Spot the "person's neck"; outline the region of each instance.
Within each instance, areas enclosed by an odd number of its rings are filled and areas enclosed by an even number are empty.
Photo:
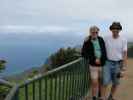
[[[119,35],[113,35],[111,36],[115,39],[119,38]]]
[[[99,37],[91,37],[92,40],[95,40]]]

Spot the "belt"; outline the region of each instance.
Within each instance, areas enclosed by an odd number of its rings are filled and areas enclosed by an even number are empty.
[[[113,61],[115,60],[107,60],[110,62],[116,63],[120,63],[124,60]]]

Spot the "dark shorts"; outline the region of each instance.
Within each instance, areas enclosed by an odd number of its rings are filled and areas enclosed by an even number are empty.
[[[111,83],[114,85],[119,85],[120,81],[120,77],[119,79],[118,74],[119,74],[121,70],[120,66],[121,68],[121,63],[120,62],[106,61],[106,63],[104,67],[103,65],[102,74],[102,78],[103,82],[102,80],[103,85],[109,85]]]

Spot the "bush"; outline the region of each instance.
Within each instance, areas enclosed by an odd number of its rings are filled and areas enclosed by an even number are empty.
[[[4,70],[5,68],[6,61],[4,60],[0,60],[0,71]]]
[[[66,48],[61,48],[55,53],[51,55],[48,59],[49,64],[46,66],[48,70],[53,69],[65,64],[77,59],[78,58],[80,58],[76,55],[80,53],[75,49],[77,48],[73,48],[69,47],[68,48],[64,49]],[[44,66],[45,68],[45,65]]]
[[[128,50],[128,57],[133,57],[133,46],[130,46]]]

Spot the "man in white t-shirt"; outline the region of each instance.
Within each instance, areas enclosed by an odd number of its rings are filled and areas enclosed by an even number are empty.
[[[108,59],[104,67],[103,66],[102,75],[103,81],[102,98],[101,100],[111,100],[115,100],[114,97],[117,89],[118,89],[120,78],[124,76],[124,73],[126,69],[127,61],[127,43],[126,39],[119,34],[122,29],[122,27],[120,23],[118,22],[113,22],[111,26],[110,27],[110,31],[112,32],[112,36],[105,38],[106,49],[107,53],[107,59]],[[110,94],[108,98],[109,99],[106,99],[106,91],[107,87],[111,82],[112,84],[112,86]]]

